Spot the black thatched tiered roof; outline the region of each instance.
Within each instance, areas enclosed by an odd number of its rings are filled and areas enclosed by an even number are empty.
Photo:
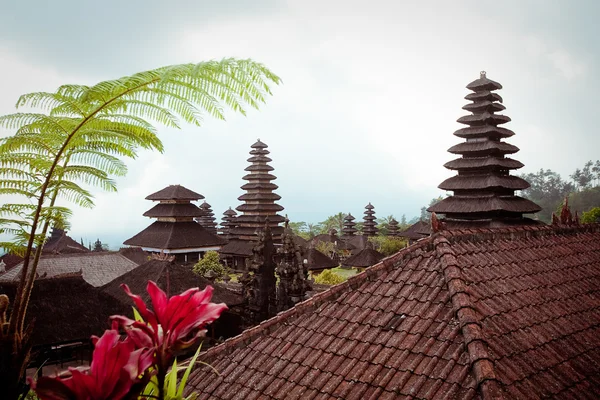
[[[204,196],[188,189],[180,185],[171,185],[146,197],[146,200],[158,201],[171,200],[181,200],[194,201],[204,199]]]
[[[368,246],[356,254],[348,258],[342,262],[342,265],[348,267],[369,267],[376,264],[384,258],[382,254],[375,250],[370,246]]]
[[[431,229],[430,224],[422,220],[420,220],[399,233],[399,236],[407,238],[411,240],[411,241],[415,241],[426,237],[431,234]]]
[[[236,218],[237,226],[229,231],[237,238],[243,240],[253,241],[257,240],[257,229],[263,229],[267,221],[275,241],[280,241],[284,228],[278,225],[286,219],[277,213],[283,210],[283,206],[274,203],[282,197],[273,192],[278,186],[270,181],[277,179],[270,173],[274,168],[267,164],[273,160],[267,156],[271,152],[267,151],[268,146],[259,140],[251,146],[250,157],[247,161],[252,164],[244,170],[250,172],[242,178],[249,182],[240,187],[247,192],[237,199],[245,203],[235,208],[243,214]]]
[[[230,233],[232,228],[235,228],[236,224],[237,213],[230,207],[224,212],[219,232],[221,234],[227,239],[229,239],[231,235]]]
[[[458,122],[469,126],[455,131],[454,135],[466,141],[450,148],[449,152],[463,156],[445,164],[445,168],[458,171],[457,175],[446,180],[439,185],[440,189],[454,191],[453,195],[428,208],[428,211],[445,215],[445,221],[448,227],[460,227],[466,224],[491,227],[509,225],[534,223],[534,221],[524,218],[523,214],[539,212],[542,208],[529,200],[514,195],[514,191],[528,188],[529,184],[519,177],[510,175],[510,170],[521,168],[523,164],[518,161],[504,156],[518,152],[518,148],[501,140],[515,135],[512,131],[498,126],[511,121],[508,116],[495,114],[504,110],[502,98],[493,91],[503,88],[500,84],[487,78],[483,71],[480,78],[470,83],[466,88],[474,92],[464,98],[473,102],[462,107],[473,114],[459,118]]]
[[[143,215],[158,220],[136,235],[125,241],[125,245],[140,247],[147,251],[157,252],[176,253],[196,252],[218,248],[225,243],[223,239],[203,228],[198,223],[194,222],[194,218],[203,216],[202,210],[189,202],[204,198],[203,196],[179,185],[172,185],[146,197],[151,200],[160,202]]]
[[[375,236],[378,231],[375,220],[376,220],[374,209],[374,205],[373,207],[370,202],[365,207],[366,211],[364,213],[363,221],[364,220],[362,232],[364,236]]]
[[[345,238],[354,236],[357,231],[355,227],[356,223],[354,222],[355,218],[350,214],[352,213],[348,213],[344,218],[342,233]]]
[[[396,237],[400,236],[399,225],[398,221],[397,221],[394,219],[393,219],[389,222],[388,231],[388,236],[395,237]]]
[[[44,244],[42,251],[43,254],[64,254],[83,253],[87,253],[91,251],[83,245],[75,241],[75,240],[68,236],[65,230],[54,227],[52,228],[50,237]]]
[[[320,271],[326,269],[338,267],[338,263],[312,246],[304,251],[303,258],[306,262],[305,267],[310,271]]]
[[[205,201],[199,207],[201,211],[201,216],[195,220],[204,228],[204,229],[213,234],[217,234],[217,225],[213,210],[212,209],[210,204]]]

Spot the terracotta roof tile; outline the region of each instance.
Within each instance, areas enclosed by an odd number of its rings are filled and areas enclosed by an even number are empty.
[[[222,366],[223,382],[235,382],[235,393],[216,384],[209,368],[198,368],[193,374],[192,383],[199,392],[210,394],[211,398],[234,398],[239,395],[280,398],[395,398],[406,396],[421,398],[452,398],[591,397],[600,390],[600,225],[577,228],[525,227],[505,229],[442,231],[371,267],[348,282],[321,293],[265,323],[206,352],[203,356],[205,361]]]

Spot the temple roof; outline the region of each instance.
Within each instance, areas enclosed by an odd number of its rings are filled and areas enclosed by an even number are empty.
[[[318,271],[331,268],[334,268],[338,266],[338,263],[333,260],[329,257],[313,247],[310,247],[304,251],[302,258],[307,260],[307,263],[305,265],[309,271]]]
[[[201,354],[200,359],[211,366],[199,366],[189,378],[187,392],[199,392],[199,398],[223,399],[244,398],[304,398],[393,399],[401,397],[426,399],[578,398],[594,398],[600,391],[600,278],[600,224],[580,227],[529,226],[504,229],[477,229],[442,231],[409,247],[339,284]]]
[[[119,252],[108,252],[92,252],[76,254],[46,255],[42,256],[37,267],[37,275],[43,277],[53,277],[67,274],[82,273],[83,279],[91,285],[97,287],[105,284],[123,274],[135,268],[138,264],[125,255]],[[22,262],[0,276],[0,282],[19,281],[23,265]]]
[[[85,253],[91,252],[91,250],[76,241],[67,235],[66,231],[56,228],[52,228],[51,235],[45,243],[42,250],[44,254],[62,254]]]
[[[203,215],[202,210],[195,205],[190,203],[158,203],[152,208],[144,213],[143,216],[155,218],[160,217],[199,217]]]
[[[154,281],[160,288],[166,292],[168,296],[181,293],[193,287],[198,287],[203,290],[207,285],[211,285],[214,290],[211,302],[216,303],[226,303],[229,307],[241,304],[243,300],[242,296],[235,293],[223,287],[217,283],[211,282],[192,271],[190,267],[166,261],[151,260],[124,274],[102,287],[103,291],[126,304],[132,304],[131,298],[125,293],[121,287],[122,284],[127,284],[132,292],[139,295],[145,302],[149,304],[151,299],[146,289],[148,280]]]
[[[384,255],[373,249],[368,246],[356,254],[346,259],[341,264],[348,267],[369,267],[376,264],[384,258]]]
[[[118,314],[132,316],[131,307],[103,292],[98,288],[89,284],[79,272],[73,272],[57,276],[36,279],[31,296],[26,317],[27,322],[35,321],[35,328],[32,332],[33,345],[40,345],[74,341],[79,340],[88,342],[92,335],[99,335],[109,327],[109,317]],[[17,282],[0,282],[0,293],[4,293],[14,298]]]
[[[171,185],[146,197],[147,200],[159,201],[162,200],[194,200],[205,199],[202,195],[192,191],[180,185]]]
[[[225,240],[209,232],[197,223],[192,221],[168,222],[156,221],[139,233],[124,242],[125,245],[164,250],[193,249],[208,247],[220,246],[224,244]]]

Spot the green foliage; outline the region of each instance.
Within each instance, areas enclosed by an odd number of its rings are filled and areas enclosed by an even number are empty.
[[[207,251],[202,259],[201,259],[195,264],[192,271],[201,276],[207,276],[210,270],[217,279],[221,279],[228,274],[228,270],[225,266],[221,264],[218,252],[214,251]]]
[[[569,205],[573,213],[576,211],[580,213],[588,211],[595,207],[600,207],[600,186],[596,186],[573,193],[569,195]]]
[[[175,359],[171,368],[165,377],[164,386],[164,400],[192,400],[197,398],[196,392],[184,398],[183,393],[191,372],[196,362],[201,350],[201,346],[200,345],[187,366],[183,365],[179,366],[177,363],[177,359]],[[159,391],[158,389],[159,385],[157,376],[154,374],[138,398],[158,398]],[[177,377],[183,370],[183,375],[178,385]]]
[[[320,241],[319,240],[315,246],[315,247],[318,251],[330,257],[334,256],[336,252],[336,248],[335,244],[331,242]]]
[[[307,229],[306,233],[308,237],[308,239],[311,239],[320,234],[324,233],[324,230],[321,223],[307,223]]]
[[[582,223],[591,223],[600,222],[600,207],[595,207],[590,210],[586,212],[582,213],[581,218],[582,219],[580,219]]]
[[[571,183],[564,181],[559,174],[550,170],[541,169],[536,173],[532,173],[521,175],[521,178],[525,179],[531,186],[527,189],[521,191],[521,195],[533,201],[542,207],[542,211],[536,214],[536,217],[548,224],[551,220],[552,212],[559,206],[567,195],[575,189],[575,186]]]
[[[369,240],[374,246],[374,248],[385,256],[389,256],[394,254],[406,247],[408,241],[404,238],[384,236],[376,236],[374,237],[370,237]]]
[[[434,198],[430,201],[428,205],[421,208],[420,215],[420,220],[427,222],[431,221],[430,220],[430,216],[431,214],[427,211],[427,207],[428,208],[443,200],[445,198],[440,195],[436,198]],[[418,220],[414,221],[418,223]]]
[[[389,216],[381,218],[377,218],[377,220],[378,234],[384,236],[388,235],[389,231],[389,226],[391,222],[395,219],[393,215],[389,215]]]
[[[586,163],[582,169],[577,168],[570,176],[580,190],[588,189],[593,186],[594,181],[596,186],[600,185],[600,160],[597,160],[594,164],[591,160]]]
[[[330,229],[335,229],[340,235],[343,229],[343,225],[345,214],[341,212],[337,213],[337,214],[330,216],[324,221],[319,224],[322,226],[322,233],[329,233]]]
[[[319,284],[330,285],[335,285],[341,283],[345,281],[345,278],[337,274],[333,271],[328,269],[326,269],[318,275],[315,279],[315,283]]]

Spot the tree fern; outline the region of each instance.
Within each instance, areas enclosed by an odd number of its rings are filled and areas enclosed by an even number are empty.
[[[10,318],[9,332],[12,338],[22,336],[25,313],[44,239],[50,224],[65,225],[70,213],[68,209],[56,206],[57,199],[62,198],[80,205],[91,207],[93,203],[91,194],[78,183],[93,185],[106,190],[117,190],[112,177],[126,174],[126,166],[119,157],[136,158],[138,148],[164,151],[154,123],[179,128],[182,122],[200,126],[204,115],[225,120],[225,107],[245,115],[246,107],[258,108],[270,93],[270,85],[279,83],[280,79],[263,65],[250,60],[224,59],[225,60],[169,66],[99,83],[93,86],[77,85],[63,85],[53,93],[39,92],[22,95],[16,105],[35,112],[17,113],[0,117],[0,127],[14,131],[14,135],[0,141],[0,194],[20,195],[35,203],[33,210],[28,204],[21,208],[14,204],[1,208],[0,231],[14,234],[14,242],[1,244],[24,255],[23,269]],[[23,371],[20,364],[14,372],[0,367],[0,376],[13,377]],[[14,382],[0,378],[0,384],[11,392]]]

